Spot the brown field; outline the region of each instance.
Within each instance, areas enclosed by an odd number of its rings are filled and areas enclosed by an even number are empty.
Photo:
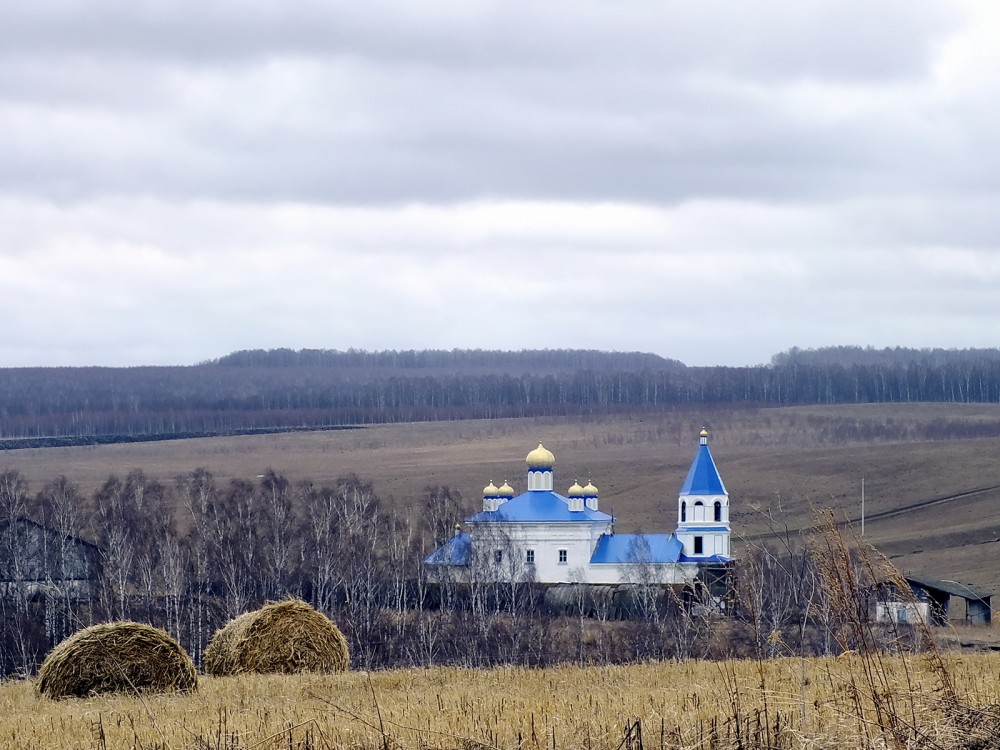
[[[257,748],[520,748],[538,749],[693,748],[841,748],[905,746],[886,742],[887,705],[902,735],[919,738],[907,747],[951,748],[996,746],[970,744],[969,731],[996,732],[999,725],[995,713],[979,714],[974,709],[1000,702],[1000,655],[948,656],[938,667],[924,657],[789,659],[713,663],[695,661],[610,667],[472,670],[453,668],[413,669],[365,674],[202,678],[198,694],[133,697],[110,696],[57,701],[36,697],[30,680],[0,684],[0,745],[11,750],[46,748],[207,748],[234,750]],[[958,703],[949,703],[940,686],[942,667],[954,677]],[[640,721],[644,742],[622,745],[625,727]],[[888,689],[875,694],[870,688],[875,682]],[[871,668],[879,670],[873,681],[864,675]],[[881,716],[872,700],[882,701]]]
[[[581,419],[485,420],[378,426],[346,431],[203,439],[105,446],[0,452],[0,467],[21,470],[36,491],[49,479],[63,473],[90,492],[113,472],[123,474],[136,466],[163,482],[203,465],[224,481],[231,477],[253,478],[271,466],[294,481],[307,478],[320,483],[350,472],[375,482],[376,491],[404,512],[412,508],[427,485],[449,485],[460,490],[474,507],[483,484],[508,480],[516,489],[524,487],[524,456],[540,440],[557,455],[557,488],[592,479],[601,491],[601,506],[619,517],[619,530],[669,531],[675,526],[677,496],[704,423],[712,430],[712,450],[732,498],[734,534],[754,541],[768,530],[764,508],[794,530],[811,523],[811,506],[831,507],[855,519],[860,513],[860,477],[865,476],[868,515],[983,488],[988,490],[866,523],[866,536],[904,570],[991,588],[1000,574],[1000,517],[993,511],[1000,500],[1000,437],[962,438],[964,428],[1000,436],[1000,405],[912,404],[729,410],[707,409]],[[926,427],[935,424],[948,425],[944,439],[927,440]]]

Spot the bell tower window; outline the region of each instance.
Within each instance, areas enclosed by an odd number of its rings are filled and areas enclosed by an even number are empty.
[[[703,536],[695,536],[693,542],[694,540],[694,554],[703,554]]]
[[[722,518],[722,506],[720,501],[716,501],[714,504],[714,522],[721,522]]]

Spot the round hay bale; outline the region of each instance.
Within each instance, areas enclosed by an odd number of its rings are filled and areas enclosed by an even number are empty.
[[[181,646],[166,632],[148,625],[134,622],[114,622],[88,627],[70,636],[59,644],[48,654],[39,671],[36,686],[37,692],[50,698],[81,697],[101,693],[120,693],[190,691],[197,689],[197,672],[190,658]]]
[[[260,609],[238,616],[216,632],[205,652],[205,670],[209,675],[220,676],[250,673],[287,673],[308,672],[329,673],[349,670],[349,656],[346,638],[332,621],[303,601],[295,598],[284,601],[269,603]]]

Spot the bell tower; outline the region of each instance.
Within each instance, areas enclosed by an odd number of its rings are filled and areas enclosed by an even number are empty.
[[[708,445],[710,432],[703,428],[700,434],[699,446],[678,499],[678,522],[675,535],[682,544],[682,560],[695,562],[700,560],[711,561],[730,558],[729,497],[718,471]]]

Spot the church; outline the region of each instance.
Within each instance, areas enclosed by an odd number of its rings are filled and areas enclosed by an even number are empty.
[[[685,584],[694,580],[705,567],[717,567],[730,561],[729,497],[708,446],[709,431],[701,430],[699,445],[677,500],[677,526],[671,534],[615,534],[614,517],[600,510],[599,491],[591,482],[584,486],[574,483],[564,496],[554,491],[555,456],[541,444],[527,455],[527,491],[516,496],[507,482],[497,488],[491,481],[483,490],[483,511],[465,520],[470,531],[457,533],[424,561],[433,572],[466,581],[532,581],[549,584],[564,583],[610,584],[637,583]]]

